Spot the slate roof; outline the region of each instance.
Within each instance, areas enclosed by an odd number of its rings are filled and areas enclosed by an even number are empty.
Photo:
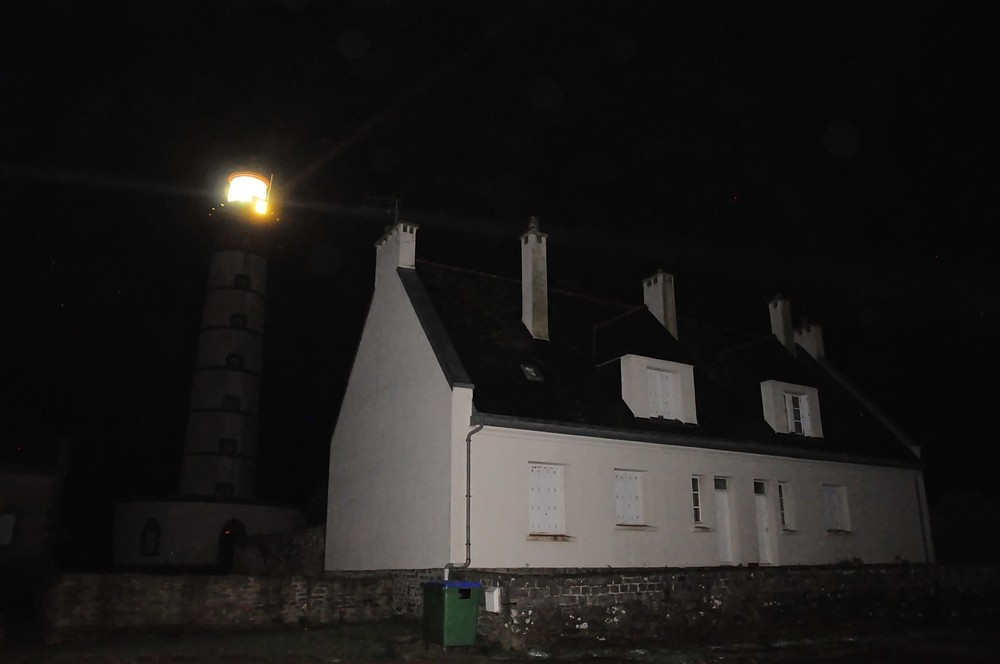
[[[521,290],[519,281],[418,260],[415,270],[399,268],[398,273],[450,384],[474,386],[473,401],[477,414],[488,424],[649,442],[886,465],[920,466],[913,454],[835,378],[800,348],[794,357],[771,335],[763,336],[680,318],[678,336],[675,340],[642,304],[622,304],[549,289],[549,341],[534,340],[521,322]],[[694,365],[698,424],[634,417],[621,397],[620,356],[634,354]],[[818,388],[824,437],[818,439],[774,432],[762,418],[760,383],[768,378]],[[544,380],[534,382],[525,375],[522,364],[537,368]]]

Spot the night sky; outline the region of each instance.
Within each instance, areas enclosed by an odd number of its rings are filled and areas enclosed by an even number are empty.
[[[993,473],[997,383],[1000,298],[990,219],[996,219],[992,161],[997,149],[992,2],[558,2],[322,1],[181,2],[50,2],[6,12],[0,23],[0,215],[3,220],[4,407],[0,461],[38,462],[51,453],[53,435],[67,435],[73,447],[59,551],[66,569],[99,569],[109,561],[112,502],[131,496],[168,495],[175,492],[211,237],[207,211],[221,198],[226,174],[249,165],[274,176],[280,211],[270,275],[262,405],[259,497],[304,505],[312,523],[323,522],[328,444],[372,287],[374,245],[396,199],[402,218],[420,224],[417,256],[512,277],[520,273],[516,239],[534,214],[549,235],[550,286],[639,304],[641,279],[661,267],[677,275],[679,314],[767,333],[766,301],[779,292],[792,298],[794,314],[823,323],[828,357],[924,447],[930,492],[939,553],[961,559],[963,536],[1000,521]]]

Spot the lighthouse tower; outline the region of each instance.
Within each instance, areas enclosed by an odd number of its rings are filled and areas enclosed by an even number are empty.
[[[214,496],[250,499],[254,497],[255,466],[259,411],[268,251],[268,230],[274,219],[268,209],[269,180],[251,172],[230,175],[227,203],[216,208],[211,215],[216,224],[216,245],[210,263],[200,330],[179,486],[180,496]]]
[[[287,506],[254,500],[269,236],[276,219],[270,205],[270,179],[256,173],[240,172],[230,175],[227,200],[211,210],[215,249],[210,259],[177,496],[123,501],[116,506],[113,549],[115,568],[142,571],[180,570],[225,573],[232,569],[235,549],[249,537],[291,531],[304,525],[302,513]]]

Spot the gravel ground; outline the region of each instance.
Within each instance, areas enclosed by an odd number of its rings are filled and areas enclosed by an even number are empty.
[[[243,663],[254,664],[359,664],[371,662],[541,662],[643,662],[651,664],[786,664],[817,662],[832,664],[997,664],[1000,660],[1000,634],[986,630],[957,630],[821,640],[718,646],[694,644],[682,648],[651,644],[620,646],[598,642],[575,642],[553,649],[510,652],[486,645],[444,649],[434,644],[424,645],[418,624],[405,621],[318,628],[220,634],[142,635],[120,636],[95,641],[54,644],[32,643],[30,636],[8,632],[6,642],[0,645],[0,664],[66,664],[80,662],[91,664]]]

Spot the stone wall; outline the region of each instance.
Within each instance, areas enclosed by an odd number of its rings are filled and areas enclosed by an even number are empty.
[[[234,548],[233,573],[255,576],[285,576],[302,575],[312,577],[323,576],[324,569],[325,525],[273,534],[249,536],[245,542],[237,544]]]
[[[992,599],[1000,589],[1000,574],[995,570],[940,570],[931,566],[859,566],[855,567],[643,569],[629,570],[521,570],[499,571],[456,570],[451,577],[501,588],[503,605],[500,613],[479,612],[479,633],[512,649],[547,645],[557,640],[590,638],[598,641],[649,640],[677,643],[688,641],[762,641],[864,633],[961,623],[971,617],[1000,619],[1000,612]]]
[[[423,583],[428,581],[441,580],[443,571],[440,567],[431,569],[397,570],[391,572],[393,596],[392,607],[394,615],[412,619],[422,619],[423,603]]]
[[[597,570],[564,569],[452,570],[451,578],[500,588],[502,605],[499,614],[479,609],[479,638],[517,649],[548,645],[558,640],[633,641],[657,640],[665,643],[759,641],[851,635],[924,627],[965,626],[974,621],[1000,625],[1000,568],[945,568],[901,565],[883,566]],[[440,568],[347,573],[322,577],[180,576],[125,574],[70,574],[55,579],[48,592],[46,614],[54,640],[122,630],[231,630],[261,628],[293,624],[323,625],[384,620],[396,616],[419,620],[423,610],[423,582],[443,578]]]
[[[294,624],[314,625],[364,622],[388,619],[392,614],[392,582],[386,575],[348,578],[272,577],[117,574],[67,574],[55,579],[47,591],[45,602],[46,621],[54,640],[118,631],[177,630],[239,630]]]

